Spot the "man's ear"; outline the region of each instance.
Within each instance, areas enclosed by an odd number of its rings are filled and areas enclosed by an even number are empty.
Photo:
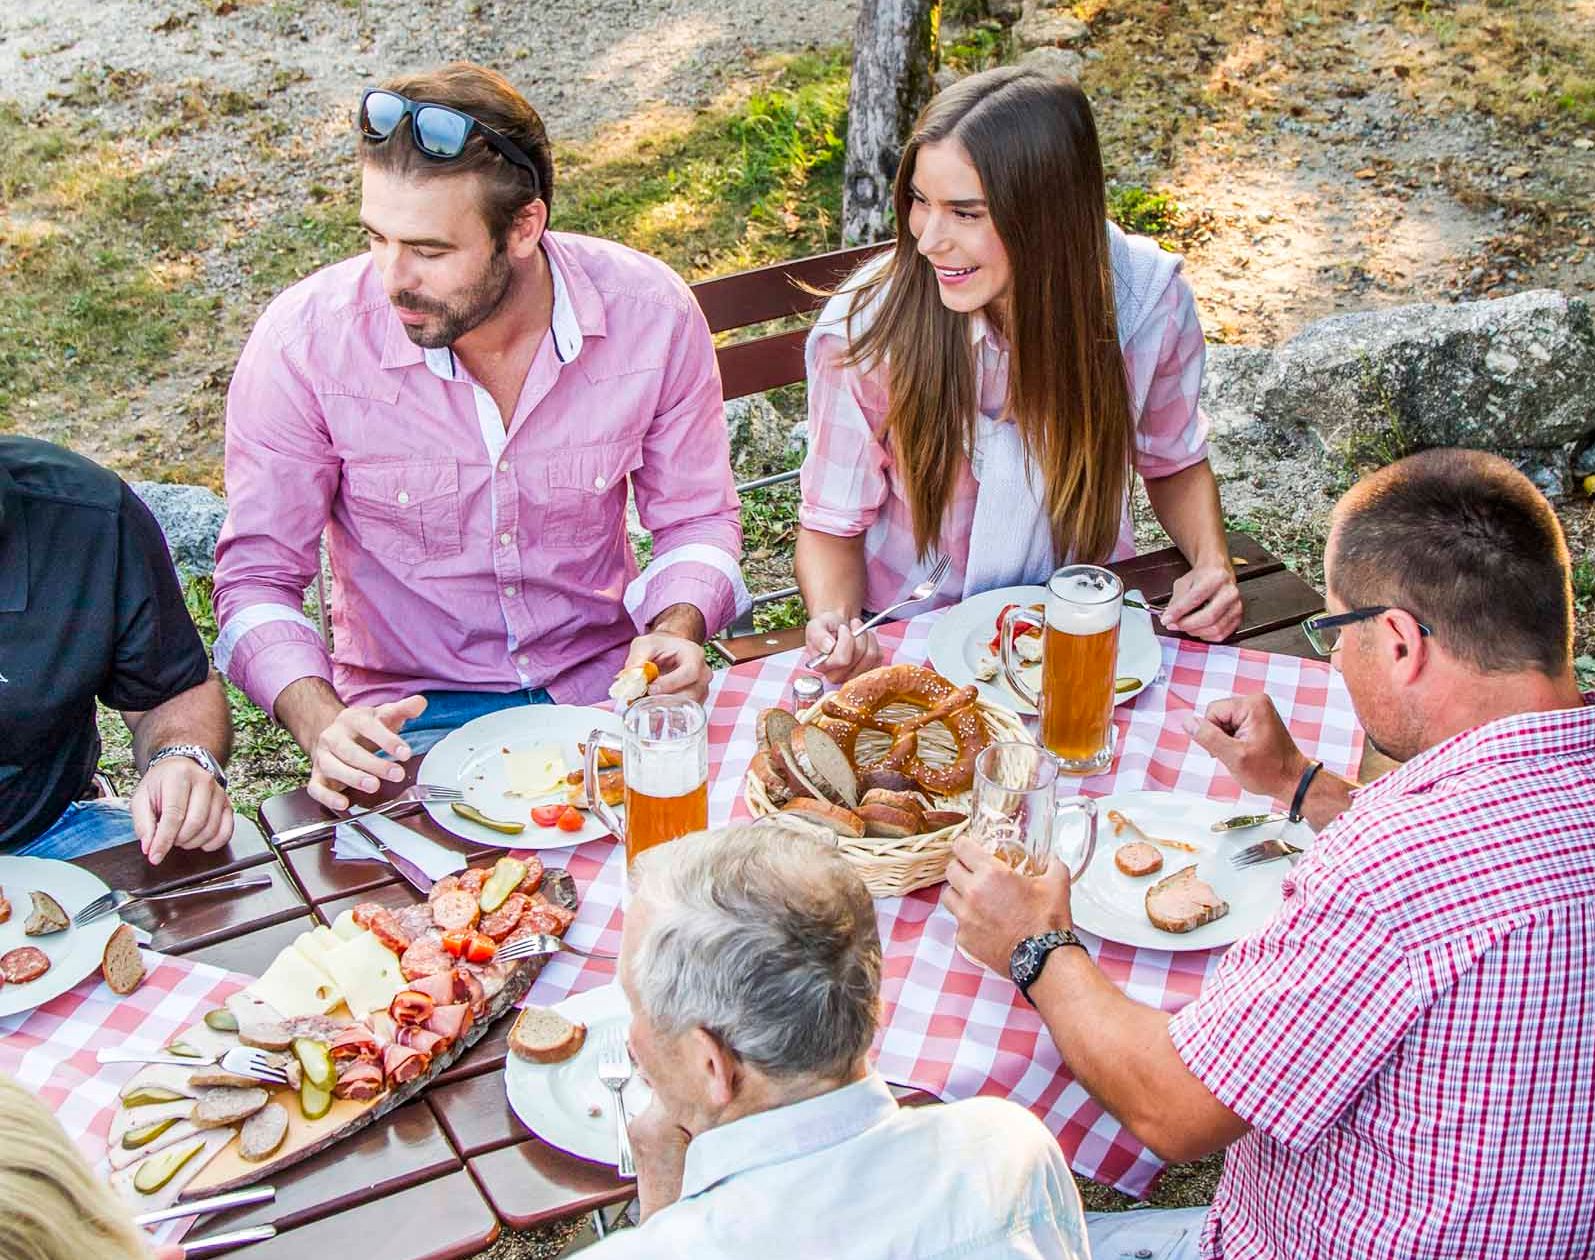
[[[548,208],[546,202],[537,198],[522,208],[509,226],[506,241],[506,248],[511,257],[519,261],[527,260],[539,246],[548,221]]]
[[[1433,646],[1423,633],[1416,618],[1404,610],[1392,608],[1380,615],[1380,624],[1385,633],[1385,649],[1388,653],[1392,682],[1406,687],[1414,684],[1433,663]]]
[[[740,1064],[735,1055],[717,1038],[702,1028],[694,1028],[688,1034],[690,1060],[700,1072],[705,1094],[714,1111],[722,1111],[735,1099],[740,1083]]]

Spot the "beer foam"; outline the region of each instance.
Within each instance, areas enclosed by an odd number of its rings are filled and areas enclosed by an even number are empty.
[[[1101,584],[1086,574],[1080,573],[1051,582],[1047,604],[1047,624],[1060,633],[1077,636],[1095,635],[1115,628],[1119,623],[1121,611],[1119,598],[1105,598],[1106,592]]]
[[[707,779],[707,751],[700,740],[687,740],[677,746],[647,747],[638,755],[628,758],[624,771],[626,782],[636,792],[659,798],[683,796],[696,790]]]

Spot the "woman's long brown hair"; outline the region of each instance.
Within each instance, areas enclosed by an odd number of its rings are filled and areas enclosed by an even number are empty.
[[[895,184],[896,248],[885,267],[854,291],[849,322],[879,293],[879,314],[851,341],[847,363],[861,366],[885,360],[888,368],[888,434],[912,510],[916,546],[921,557],[936,546],[959,460],[972,450],[978,403],[968,315],[943,306],[931,264],[919,255],[908,225],[916,155],[923,144],[951,140],[962,147],[979,175],[992,223],[1007,253],[1013,275],[1005,330],[1010,344],[1008,407],[1029,459],[1042,471],[1056,557],[1104,562],[1118,540],[1133,451],[1134,426],[1117,329],[1106,226],[1104,178],[1093,115],[1079,87],[1029,71],[1006,67],[968,77],[938,95],[923,111],[902,156]]]

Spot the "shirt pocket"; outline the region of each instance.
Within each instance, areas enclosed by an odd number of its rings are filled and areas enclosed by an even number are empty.
[[[626,476],[642,464],[640,446],[635,440],[571,447],[548,457],[546,462],[547,494],[540,538],[543,545],[556,548],[568,548],[582,545],[612,529],[626,502]]]
[[[345,466],[344,482],[350,514],[356,526],[359,544],[374,554],[408,564],[457,556],[462,548],[457,461],[444,458],[377,461]]]

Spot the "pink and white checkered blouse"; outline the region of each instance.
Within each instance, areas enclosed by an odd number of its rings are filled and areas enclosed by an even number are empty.
[[[1266,929],[1232,947],[1207,987],[1171,1023],[1174,1045],[1192,1072],[1253,1129],[1230,1149],[1202,1243],[1203,1257],[1248,1258],[1589,1257],[1595,1254],[1595,711],[1593,695],[1582,709],[1525,714],[1491,722],[1448,740],[1362,790],[1286,880],[1282,910]]]
[[[929,565],[916,563],[911,509],[884,431],[887,409],[887,367],[880,363],[867,371],[842,365],[848,349],[847,324],[821,318],[806,345],[809,421],[807,454],[801,472],[800,523],[810,530],[840,536],[865,535],[866,607],[880,609],[905,596]],[[1132,410],[1136,417],[1135,468],[1145,478],[1167,477],[1206,458],[1208,422],[1198,403],[1205,359],[1205,342],[1190,285],[1176,268],[1173,277],[1121,344]],[[945,512],[938,550],[950,557],[951,569],[936,598],[915,608],[920,612],[961,599],[978,487],[967,458],[961,459]],[[1009,347],[978,312],[968,320],[975,352],[978,404],[983,415],[1001,419],[1008,403]],[[1134,536],[1127,498],[1113,561],[1134,555]]]

